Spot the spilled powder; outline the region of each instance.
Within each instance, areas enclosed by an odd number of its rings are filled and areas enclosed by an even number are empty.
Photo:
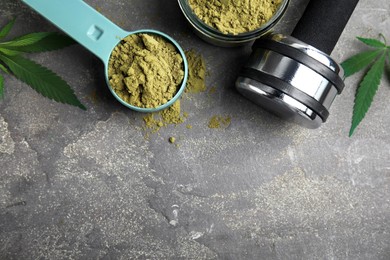
[[[160,36],[149,34],[132,34],[123,39],[115,48],[111,55],[109,62],[108,74],[110,85],[118,96],[125,102],[137,107],[144,108],[156,108],[166,103],[174,97],[184,78],[183,59],[176,49],[175,46]]]
[[[206,75],[206,66],[204,58],[193,50],[190,50],[185,52],[186,57],[189,65],[189,75],[185,92],[190,93],[195,93],[195,94],[206,91],[205,79]]]
[[[160,113],[162,119],[165,124],[176,124],[176,125],[184,122],[186,116],[187,115],[183,113],[183,116],[181,113],[181,103],[179,99],[177,102],[176,102],[168,108],[164,110],[163,109]]]
[[[211,1],[207,0],[189,0],[188,2],[194,13],[198,18],[208,25],[218,30],[224,34],[232,34],[234,35],[249,32],[255,30],[260,27],[271,19],[278,9],[282,1],[283,0],[245,0],[241,1],[233,0],[215,0]]]
[[[226,117],[214,115],[209,121],[208,127],[212,129],[224,128],[228,127],[231,123],[231,117],[228,116]]]
[[[166,109],[156,113],[150,113],[143,117],[143,118],[145,125],[145,129],[150,129],[153,133],[157,132],[163,127],[167,126],[168,124],[172,124],[177,125],[183,123],[188,115],[189,114],[183,113],[181,113],[180,99],[172,105]]]
[[[215,94],[217,90],[217,87],[216,86],[212,86],[209,90],[208,93],[211,95]]]

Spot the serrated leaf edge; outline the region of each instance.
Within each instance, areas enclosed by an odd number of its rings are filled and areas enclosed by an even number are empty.
[[[84,110],[86,110],[86,108],[78,99],[74,93],[73,89],[59,76],[55,73],[49,69],[39,64],[38,64],[31,60],[24,58],[21,56],[7,56],[3,54],[0,53],[0,58],[3,62],[7,64],[9,68],[13,73],[13,75],[19,79],[27,84],[40,94],[50,99],[52,99],[58,102],[76,106]],[[21,67],[18,63],[13,60],[16,58],[20,58],[32,63],[36,66],[50,74],[55,77],[67,86],[67,87],[71,93],[73,99],[72,103],[59,97],[57,93],[53,91],[53,97],[46,96],[43,92],[39,91],[36,86],[30,85],[30,83],[23,78],[17,76],[17,73],[14,72],[12,68],[7,62],[11,62],[15,64],[19,67],[24,71],[28,71],[31,75],[40,80],[44,80],[37,75],[33,73],[27,68]]]
[[[45,37],[36,42],[32,43],[28,45],[21,45],[15,46],[9,43],[5,44],[0,43],[0,49],[5,49],[10,51],[10,54],[6,53],[11,56],[13,51],[17,54],[26,53],[32,53],[47,52],[62,49],[70,46],[77,43],[76,41],[67,35],[55,32],[51,32]],[[54,40],[58,42],[56,43],[51,42],[49,45],[47,40],[52,41]],[[60,42],[60,44],[57,43]]]
[[[340,64],[342,66],[344,73],[344,77],[346,78],[353,75],[363,69],[370,65],[370,63],[371,63],[379,57],[381,53],[381,50],[371,50],[369,51],[361,52],[354,55],[346,60]],[[357,59],[361,63],[364,61],[364,66],[360,66],[360,68],[358,69],[352,69],[345,67],[348,65],[349,68],[351,63]],[[372,57],[365,59],[361,59],[363,58],[358,59],[361,56],[365,54],[373,54]]]
[[[2,64],[0,62],[0,69],[7,74],[9,74],[9,70]]]
[[[51,32],[35,32],[37,33],[32,33],[17,37],[9,41],[0,43],[0,46],[3,47],[11,47],[26,46],[31,45],[37,42],[38,42],[52,34]]]
[[[0,47],[0,52],[6,55],[11,56],[19,55],[20,53],[19,51],[11,50],[13,49],[4,48]]]
[[[0,39],[2,39],[6,37],[8,35],[12,28],[16,20],[16,17],[14,18],[3,27],[0,31]]]
[[[383,52],[381,56],[370,68],[361,82],[356,92],[355,101],[353,112],[352,122],[349,134],[350,138],[352,136],[358,126],[364,118],[369,109],[371,105],[375,95],[379,87],[384,70],[386,57],[386,52]],[[361,105],[360,98],[364,98]],[[373,85],[369,81],[375,81]],[[375,77],[372,80],[371,77]],[[365,92],[363,93],[363,89]],[[366,95],[369,94],[369,96]]]
[[[386,48],[386,43],[384,43],[381,41],[377,39],[371,38],[356,37],[357,39],[368,46],[375,48],[377,48],[381,49]]]

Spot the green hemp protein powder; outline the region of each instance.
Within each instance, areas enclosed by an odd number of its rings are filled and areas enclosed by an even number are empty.
[[[206,24],[218,30],[224,34],[230,34],[234,35],[249,32],[257,29],[270,20],[276,12],[281,4],[282,0],[206,0],[187,0],[195,15]]]
[[[155,108],[166,103],[174,97],[178,90],[184,77],[184,66],[182,57],[173,44],[169,43],[167,40],[160,36],[152,34],[132,34],[123,39],[114,49],[109,60],[108,74],[110,86],[122,100],[134,106],[142,108]]]

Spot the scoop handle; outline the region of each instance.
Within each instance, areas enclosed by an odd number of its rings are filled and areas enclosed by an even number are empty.
[[[308,44],[313,46],[329,55],[333,50],[337,42],[356,6],[359,0],[311,0],[306,8],[306,9],[300,20],[293,31],[292,36]]]
[[[123,30],[98,12],[82,0],[21,0],[25,3],[38,12],[89,50],[102,60],[106,65],[114,47],[119,43],[121,39],[128,35],[129,33]]]

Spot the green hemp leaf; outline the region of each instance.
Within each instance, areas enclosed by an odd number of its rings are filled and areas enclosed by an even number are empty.
[[[360,83],[356,92],[351,126],[349,134],[350,138],[352,136],[358,126],[364,118],[371,105],[380,84],[385,68],[387,59],[390,59],[390,46],[387,47],[386,40],[382,34],[383,42],[376,39],[371,39],[358,37],[356,38],[373,49],[365,51],[355,55],[340,64],[344,70],[345,77],[348,77],[363,69],[366,69],[366,74]]]
[[[35,90],[42,95],[55,101],[76,106],[86,111],[86,107],[78,100],[71,87],[59,76],[49,69],[37,63],[22,56],[22,54],[29,53],[34,53],[57,50],[75,44],[75,41],[68,36],[54,32],[40,32],[29,34],[6,41],[0,42],[0,70],[7,74],[11,74],[20,80],[31,86]],[[0,29],[0,40],[3,40],[10,32],[16,20],[14,19]],[[0,100],[3,96],[4,90],[4,78],[0,74]]]

